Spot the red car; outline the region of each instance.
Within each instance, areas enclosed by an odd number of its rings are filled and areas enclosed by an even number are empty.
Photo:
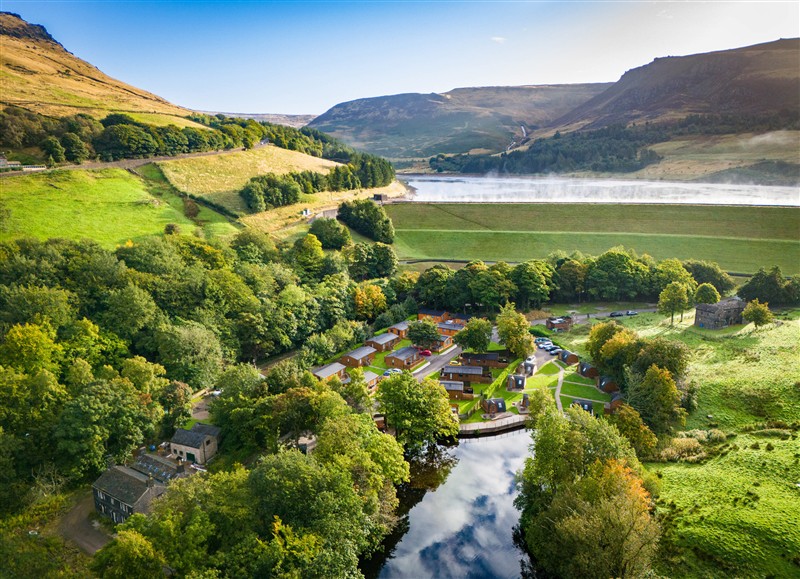
[[[432,355],[432,353],[430,350],[426,349],[424,350],[422,350],[418,353],[422,356],[428,357]]]

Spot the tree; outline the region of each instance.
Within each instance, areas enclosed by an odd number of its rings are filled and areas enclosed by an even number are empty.
[[[589,265],[586,277],[586,286],[590,295],[595,298],[618,301],[622,299],[632,299],[639,295],[649,294],[649,268],[644,264],[636,260],[628,253],[621,249],[615,248],[604,253]]]
[[[56,372],[61,357],[62,347],[55,342],[55,334],[49,327],[35,324],[16,324],[9,329],[0,345],[0,358],[4,364],[31,376],[42,370]]]
[[[693,293],[697,283],[683,266],[679,260],[673,258],[666,259],[658,263],[652,275],[653,293],[656,295],[660,294],[670,283],[675,282],[681,283],[686,287],[688,291]]]
[[[410,322],[407,335],[413,344],[417,345],[424,348],[430,348],[437,343],[440,337],[436,324],[428,319]]]
[[[389,244],[393,242],[395,232],[391,220],[387,215],[383,207],[379,206],[370,199],[363,200],[345,201],[338,208],[338,218],[356,231],[374,240]],[[348,187],[331,187],[335,190],[341,190]]]
[[[457,333],[454,338],[455,343],[465,349],[470,349],[476,352],[485,352],[488,348],[491,340],[492,330],[492,324],[488,320],[481,318],[473,318],[468,321],[463,330]]]
[[[774,317],[768,306],[768,303],[760,303],[758,299],[754,299],[747,304],[742,313],[743,319],[754,324],[758,328],[773,322]]]
[[[436,308],[445,307],[447,300],[447,290],[449,280],[453,277],[454,273],[452,269],[445,265],[438,264],[421,273],[416,284],[416,293],[420,302],[425,305]]]
[[[323,218],[314,219],[309,232],[317,237],[321,243],[324,249],[339,249],[351,243],[351,236],[348,228],[333,218]]]
[[[592,360],[596,361],[600,359],[601,355],[601,351],[606,342],[612,338],[617,333],[624,331],[624,327],[612,320],[608,322],[603,322],[596,324],[591,327],[589,337],[587,343],[587,349]]]
[[[298,274],[302,280],[307,282],[318,279],[322,266],[325,255],[320,242],[313,234],[308,234],[295,242],[291,252],[291,260]]]
[[[788,302],[788,286],[779,267],[775,266],[768,272],[762,268],[738,289],[738,296],[747,301],[758,299],[762,302],[779,305]]]
[[[652,364],[647,370],[643,376],[630,373],[627,380],[628,387],[627,396],[629,404],[640,413],[643,420],[657,434],[667,433],[676,425],[682,425],[685,420],[686,412],[681,406],[681,395],[670,371]]]
[[[683,262],[683,266],[691,275],[698,284],[709,283],[713,285],[720,295],[724,295],[733,289],[736,286],[730,276],[720,268],[718,264],[712,262],[693,260],[688,260]]]
[[[117,290],[111,290],[108,294],[106,302],[106,310],[102,317],[106,326],[112,328],[116,334],[125,339],[130,340],[143,328],[152,322],[159,311],[150,293],[134,284],[130,284],[124,288]]]
[[[193,322],[187,322],[181,325],[168,326],[156,332],[155,340],[160,361],[167,370],[169,377],[189,384],[192,388],[197,390],[211,386],[221,371],[222,367],[222,350],[218,337],[199,323]]]
[[[720,298],[720,295],[716,288],[710,283],[702,283],[697,288],[694,295],[694,300],[696,304],[713,304],[719,302]]]
[[[158,579],[164,576],[163,568],[165,564],[165,560],[150,541],[135,530],[122,530],[117,533],[116,538],[97,553],[91,563],[91,568],[101,579],[126,579],[130,577],[138,577],[144,579]]]
[[[75,318],[76,312],[74,304],[77,300],[77,296],[72,292],[63,289],[37,286],[0,286],[0,320],[10,325],[31,322],[35,324],[49,324],[52,328],[57,330]]]
[[[630,405],[623,403],[614,414],[609,415],[607,418],[619,430],[620,434],[629,440],[637,455],[641,459],[650,456],[658,441],[656,437],[643,421],[639,413]]]
[[[71,132],[66,132],[61,138],[61,144],[63,145],[65,158],[69,161],[76,164],[80,164],[90,156],[89,150],[83,140],[81,140],[79,136]]]
[[[500,270],[493,266],[477,273],[474,278],[469,284],[469,288],[475,300],[479,303],[486,309],[493,312],[502,303],[507,303],[511,295],[515,290],[513,282]]]
[[[549,279],[552,279],[552,268],[544,262],[534,261],[529,261],[520,264],[513,268],[511,276],[512,281],[516,287],[516,298],[523,306],[526,310],[530,305],[538,309],[549,297]]]
[[[375,319],[377,315],[386,310],[386,298],[383,292],[379,286],[372,284],[366,284],[355,288],[354,293],[355,312],[357,319],[370,321]]]
[[[501,310],[497,317],[496,323],[500,340],[504,343],[515,357],[520,358],[525,358],[533,352],[535,347],[533,338],[530,332],[530,325],[523,314],[516,312],[514,303],[509,301]]]
[[[51,157],[54,163],[61,163],[65,161],[65,152],[64,148],[56,137],[52,136],[49,136],[44,139],[40,145],[43,153],[48,156]]]
[[[382,381],[376,397],[380,411],[384,413],[388,424],[397,430],[397,439],[407,451],[414,452],[441,437],[454,436],[458,431],[458,425],[450,410],[447,394],[441,384],[427,378],[418,383],[412,374],[406,372],[388,377]]]
[[[674,313],[680,310],[681,314],[689,307],[689,301],[687,289],[685,285],[679,282],[670,282],[659,295],[658,309],[660,313],[671,316],[671,326],[674,322]]]

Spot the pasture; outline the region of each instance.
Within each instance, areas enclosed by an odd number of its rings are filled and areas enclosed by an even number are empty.
[[[326,173],[338,163],[273,146],[266,146],[246,151],[171,160],[158,162],[158,165],[172,185],[180,191],[207,198],[237,213],[244,214],[248,210],[238,193],[252,177],[269,173],[281,174],[305,170]]]
[[[70,239],[92,239],[108,249],[128,241],[163,233],[166,224],[175,223],[185,232],[191,232],[199,224],[206,224],[212,232],[230,232],[235,230],[222,216],[203,207],[195,223],[183,214],[183,200],[157,182],[141,178],[121,169],[106,169],[98,171],[70,170],[5,177],[0,182],[0,203],[9,213],[0,231],[0,241],[26,237],[45,239],[55,236]]]
[[[659,259],[670,257],[704,259],[718,262],[727,271],[751,274],[763,266],[779,265],[786,274],[800,273],[800,208],[716,206],[565,204],[446,204],[396,203],[385,207],[396,228],[395,248],[401,259],[435,260],[440,259],[502,261],[516,262],[543,257],[556,250],[575,251],[596,255],[620,244]]]

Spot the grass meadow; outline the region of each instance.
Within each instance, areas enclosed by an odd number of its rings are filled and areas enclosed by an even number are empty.
[[[705,447],[710,457],[699,462],[662,462],[646,464],[660,479],[661,489],[657,504],[664,532],[658,572],[668,577],[800,577],[800,449],[796,427],[800,419],[800,310],[778,312],[777,324],[757,330],[751,324],[716,331],[693,328],[693,314],[687,313],[683,322],[670,327],[668,319],[655,313],[617,320],[645,337],[659,336],[684,342],[692,351],[688,379],[698,385],[698,406],[688,417],[685,430],[721,429],[728,437],[723,443]],[[590,327],[584,323],[559,336],[559,341],[583,355]]]
[[[671,257],[714,260],[730,272],[753,273],[761,266],[778,264],[786,274],[800,273],[800,208],[637,205],[620,206],[589,204],[433,204],[399,203],[386,206],[397,233],[395,248],[401,258],[429,260],[443,259],[501,261],[515,262],[542,257],[557,249],[598,255],[612,246],[621,245],[660,259]]]
[[[283,174],[288,172],[308,170],[325,173],[337,164],[331,161],[272,146],[267,146],[247,151],[164,161],[158,163],[165,176],[177,190],[205,197],[237,213],[244,214],[248,210],[238,193],[252,177],[269,173]]]
[[[152,176],[154,180],[142,178],[120,169],[107,169],[96,171],[70,170],[5,177],[0,182],[0,202],[11,212],[5,225],[0,232],[0,241],[24,237],[43,239],[58,237],[70,239],[92,239],[108,249],[128,241],[162,233],[168,223],[176,224],[185,232],[189,232],[202,225],[210,235],[235,232],[235,227],[216,212],[203,208],[195,222],[183,214],[183,200],[172,192],[167,183],[157,180],[157,172],[142,167],[143,176]]]

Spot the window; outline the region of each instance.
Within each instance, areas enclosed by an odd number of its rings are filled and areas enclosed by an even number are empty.
[[[99,500],[104,500],[105,498],[104,494],[100,491],[98,489],[97,494],[97,496]]]

